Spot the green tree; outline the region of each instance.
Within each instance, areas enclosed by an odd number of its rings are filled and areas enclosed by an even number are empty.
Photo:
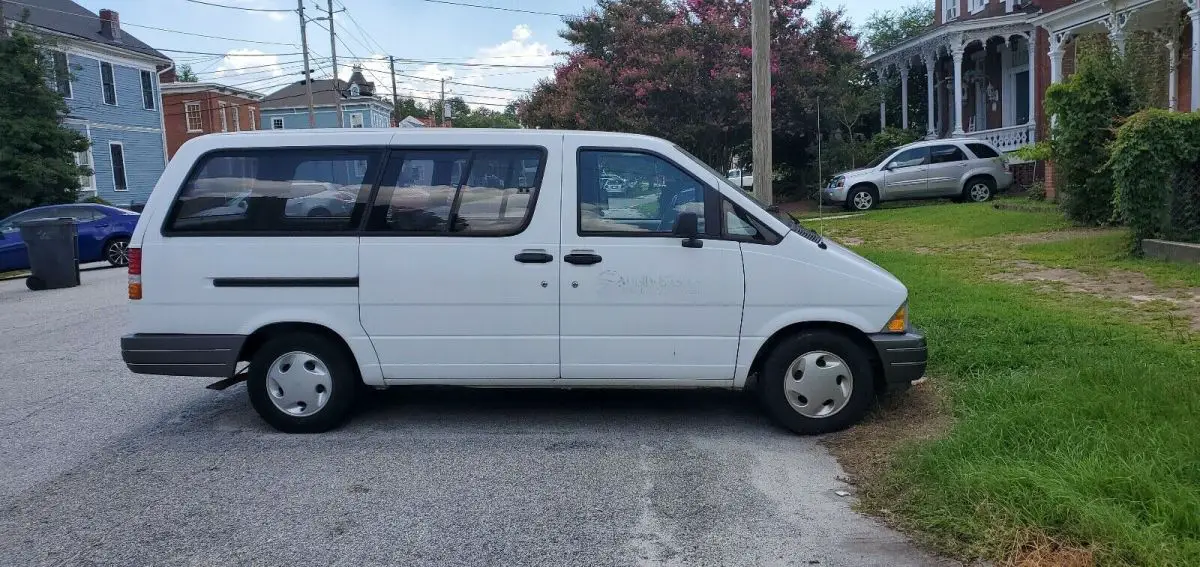
[[[176,75],[176,81],[185,83],[198,82],[198,78],[189,64],[185,64],[178,67],[178,71]]]
[[[47,79],[53,71],[53,58],[44,56],[52,46],[17,27],[8,37],[0,36],[0,217],[33,206],[75,201],[80,187],[79,176],[91,174],[90,169],[75,165],[74,153],[88,150],[89,140],[78,132],[64,126],[62,121],[69,110],[62,97]]]
[[[891,10],[874,11],[863,25],[862,37],[870,54],[885,51],[924,32],[932,26],[935,19],[933,3],[917,3]]]
[[[425,106],[419,103],[413,97],[399,97],[397,101],[398,105],[393,109],[393,118],[395,123],[398,123],[409,116],[422,119],[430,117],[430,110]]]
[[[935,19],[934,6],[930,3],[919,3],[893,9],[873,12],[863,25],[861,34],[867,53],[879,53],[892,48],[929,30]],[[882,98],[885,103],[890,124],[897,124],[901,115],[901,89],[899,71],[893,68],[882,81],[873,74],[867,80],[875,86],[870,90],[875,98],[876,110],[880,97],[878,89],[882,89]],[[918,128],[925,124],[929,110],[924,97],[912,95],[925,92],[926,72],[923,63],[910,68],[908,85],[909,97],[909,123],[911,128]]]

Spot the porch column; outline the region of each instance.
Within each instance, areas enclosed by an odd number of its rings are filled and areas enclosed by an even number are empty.
[[[1125,54],[1126,46],[1124,29],[1128,21],[1129,14],[1127,13],[1113,13],[1102,21],[1109,31],[1109,38],[1111,43],[1116,47],[1118,52],[1123,56]]]
[[[1051,84],[1057,84],[1062,82],[1063,78],[1063,62],[1064,50],[1063,48],[1069,35],[1061,33],[1049,32],[1049,48],[1048,53],[1050,60],[1050,72]]]
[[[900,68],[901,86],[901,106],[902,128],[907,130],[909,126],[908,117],[908,90],[909,68],[907,62]]]
[[[1191,21],[1192,38],[1191,81],[1191,110],[1194,111],[1200,110],[1200,0],[1184,0],[1189,9],[1188,15]]]
[[[1037,35],[1035,30],[1026,35],[1026,48],[1028,55],[1028,108],[1029,142],[1034,144],[1037,133],[1036,122],[1036,109],[1035,102],[1037,73],[1034,72],[1036,67],[1036,61],[1033,50],[1036,44]]]
[[[932,139],[936,137],[935,122],[935,114],[936,110],[935,97],[935,55],[927,53],[924,57],[927,79],[927,123],[928,137]]]
[[[954,65],[953,82],[954,80],[953,88],[954,96],[952,104],[954,113],[954,128],[953,133],[956,137],[964,135],[962,110],[963,102],[962,75],[962,68],[964,52],[964,48],[961,44],[953,48],[951,53]]]
[[[879,104],[880,112],[880,123],[881,131],[886,129],[886,68],[877,71],[880,89],[880,100]]]
[[[1178,49],[1175,41],[1171,41],[1166,44],[1168,52],[1168,65],[1169,69],[1168,84],[1168,109],[1171,111],[1176,111],[1178,106],[1177,70],[1178,60]]]

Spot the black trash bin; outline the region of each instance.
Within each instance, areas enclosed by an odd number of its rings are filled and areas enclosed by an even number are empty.
[[[77,231],[74,219],[70,218],[31,220],[19,225],[21,238],[26,244],[31,274],[26,280],[27,287],[32,290],[56,289],[78,286],[80,282],[78,255]]]

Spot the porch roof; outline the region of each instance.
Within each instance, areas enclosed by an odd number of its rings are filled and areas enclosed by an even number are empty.
[[[951,49],[956,46],[963,47],[974,41],[984,40],[995,35],[1026,32],[1032,29],[1031,22],[1037,14],[1014,13],[995,17],[957,21],[936,27],[887,50],[871,55],[864,60],[864,64],[869,67],[887,67],[898,65],[919,55]]]

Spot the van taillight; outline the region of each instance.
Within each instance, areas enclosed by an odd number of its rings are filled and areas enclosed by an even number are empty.
[[[142,297],[142,283],[141,279],[142,263],[142,252],[140,248],[131,248],[128,248],[128,298],[131,300],[140,300]]]

